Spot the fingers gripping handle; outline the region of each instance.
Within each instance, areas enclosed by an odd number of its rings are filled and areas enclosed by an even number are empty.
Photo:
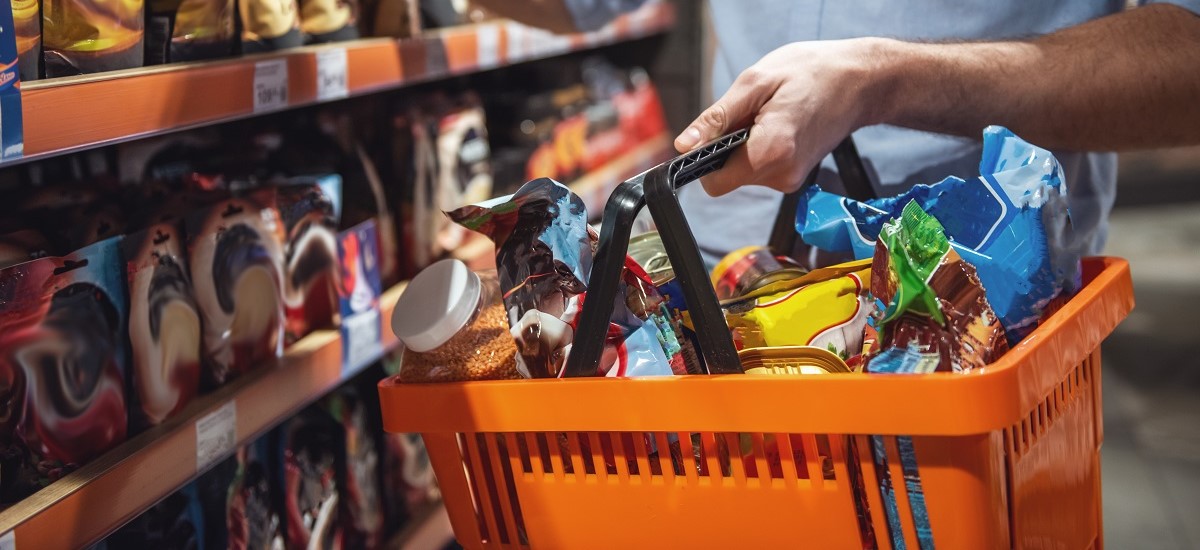
[[[589,280],[589,287],[564,376],[592,376],[597,374],[626,256],[633,221],[639,211],[648,203],[676,275],[681,281],[690,314],[710,373],[742,373],[731,337],[694,239],[678,203],[674,190],[722,167],[731,152],[746,141],[748,130],[743,129],[710,142],[619,185],[606,204],[598,247]]]

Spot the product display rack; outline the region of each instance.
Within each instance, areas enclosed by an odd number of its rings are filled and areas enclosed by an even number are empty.
[[[18,548],[80,548],[97,541],[198,475],[199,425],[232,404],[234,415],[232,439],[212,442],[218,458],[247,443],[355,375],[380,356],[369,357],[355,365],[343,365],[343,342],[337,329],[315,331],[288,348],[283,358],[275,364],[246,374],[209,395],[200,397],[178,416],[135,437],[0,514],[0,540],[12,538]],[[391,311],[404,287],[401,283],[381,295],[382,350],[390,350],[398,344],[390,328]],[[439,533],[436,522],[425,526],[426,521],[440,517],[437,508],[415,514],[413,526],[405,532],[422,535],[428,540],[451,538],[447,521]]]
[[[674,24],[675,14],[670,3],[654,3],[621,17],[599,32],[558,35],[505,20],[435,30],[410,39],[366,39],[219,61],[160,66],[22,84],[25,160],[34,160],[82,149],[203,125],[371,93],[637,39],[666,31]],[[278,81],[257,73],[283,64],[287,75]],[[265,90],[276,95],[257,102],[255,97]]]

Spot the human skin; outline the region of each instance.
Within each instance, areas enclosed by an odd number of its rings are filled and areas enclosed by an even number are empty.
[[[681,153],[737,128],[752,127],[746,144],[731,155],[724,168],[702,180],[707,193],[717,197],[745,184],[762,184],[784,191],[796,190],[812,167],[849,133],[863,126],[883,124],[976,138],[985,126],[998,123],[1040,146],[1068,150],[1121,151],[1200,143],[1200,25],[1200,18],[1178,6],[1157,4],[1101,18],[1033,39],[997,42],[918,43],[879,38],[791,43],[773,51],[740,74],[728,91],[689,125],[674,141]]]

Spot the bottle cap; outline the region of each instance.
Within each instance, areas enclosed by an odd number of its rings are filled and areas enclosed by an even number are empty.
[[[392,318],[392,330],[407,349],[417,352],[426,352],[443,345],[466,325],[477,310],[482,285],[478,276],[459,260],[448,259],[434,263],[420,272],[407,286],[397,302]]]

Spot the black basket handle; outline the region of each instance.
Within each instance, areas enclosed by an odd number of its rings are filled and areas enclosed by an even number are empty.
[[[852,199],[863,201],[876,198],[876,194],[856,146],[851,136],[847,136],[833,151],[832,155],[847,196]],[[820,167],[819,163],[810,172],[799,189],[783,196],[769,241],[769,247],[775,255],[790,255],[795,248],[798,238],[795,222],[800,195],[810,186],[814,184]]]
[[[729,331],[695,241],[675,194],[677,189],[722,167],[731,152],[746,141],[750,130],[742,129],[703,145],[624,182],[615,189],[605,206],[598,247],[593,261],[588,290],[564,373],[568,377],[595,375],[599,365],[628,248],[633,221],[641,208],[648,205],[675,273],[680,282],[703,356],[710,374],[739,373],[743,372]]]

